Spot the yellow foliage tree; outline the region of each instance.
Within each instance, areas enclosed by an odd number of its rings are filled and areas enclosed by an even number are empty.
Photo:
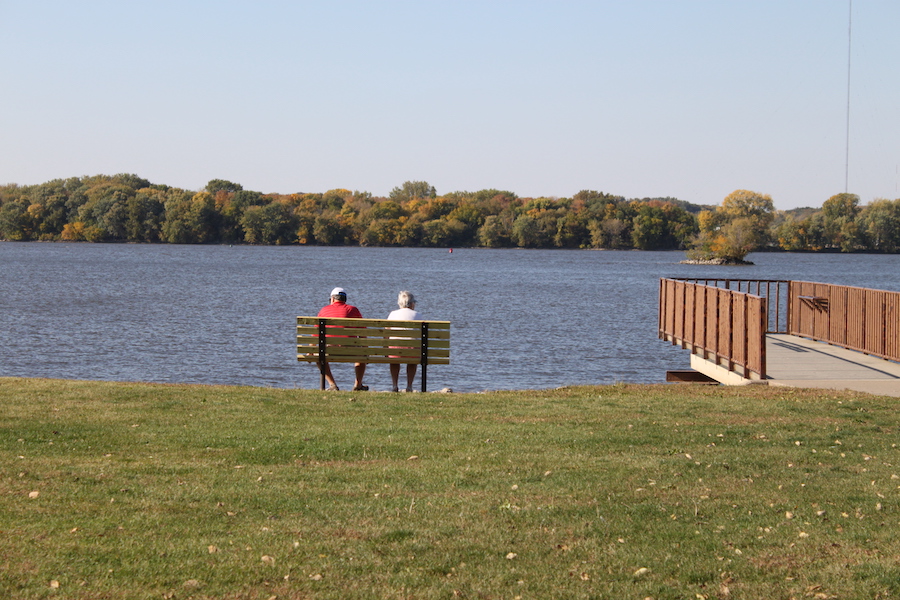
[[[695,237],[692,248],[688,253],[689,258],[700,260],[743,261],[747,254],[766,242],[768,229],[774,219],[775,211],[771,196],[747,190],[736,190],[727,196],[715,211],[702,211],[698,217],[700,233]]]

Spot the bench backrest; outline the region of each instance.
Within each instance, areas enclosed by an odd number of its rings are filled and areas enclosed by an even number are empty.
[[[422,364],[449,364],[450,354],[450,321],[406,321],[379,319],[354,319],[299,316],[297,320],[297,361],[312,362],[344,362]]]

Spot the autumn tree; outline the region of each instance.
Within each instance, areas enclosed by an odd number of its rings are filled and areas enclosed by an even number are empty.
[[[297,221],[291,207],[285,203],[277,201],[262,205],[251,206],[246,209],[241,219],[241,224],[244,230],[244,241],[251,244],[284,245],[295,243],[297,239]]]
[[[699,231],[688,254],[689,258],[700,260],[742,261],[747,254],[766,243],[769,237],[769,227],[775,216],[774,204],[771,196],[747,190],[736,190],[727,196],[715,211],[703,211],[698,215]]]
[[[34,232],[33,216],[28,213],[29,206],[22,198],[10,201],[6,201],[0,209],[0,236],[7,240],[14,241],[27,241],[31,239]]]
[[[499,215],[489,215],[485,219],[477,234],[479,246],[490,248],[506,247],[511,244],[512,230],[512,219],[505,219]]]
[[[860,214],[860,227],[866,238],[868,248],[873,251],[893,253],[900,252],[900,199],[896,200],[878,199],[863,208]]]
[[[135,195],[135,190],[126,185],[111,181],[106,183],[92,187],[87,193],[88,201],[80,207],[77,213],[77,220],[86,224],[85,239],[92,242],[107,241],[120,241],[126,239],[127,205],[128,200]]]
[[[828,246],[840,249],[845,252],[851,251],[860,244],[860,232],[856,220],[859,213],[859,198],[856,194],[841,193],[831,197],[823,203],[821,211],[825,236]]]
[[[213,179],[208,182],[205,188],[206,191],[214,196],[221,191],[222,192],[233,194],[233,193],[244,190],[240,184],[221,179]]]
[[[433,198],[437,196],[436,189],[425,181],[407,181],[401,186],[393,188],[389,195],[390,199],[399,202],[405,202],[419,198]]]

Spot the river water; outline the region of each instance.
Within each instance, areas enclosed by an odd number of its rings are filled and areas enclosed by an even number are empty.
[[[451,364],[429,368],[429,389],[451,388],[463,392],[504,389],[543,389],[575,384],[648,383],[664,382],[665,370],[688,367],[689,354],[657,339],[657,298],[659,277],[708,277],[800,279],[900,291],[900,256],[766,253],[750,255],[755,267],[700,267],[679,264],[682,252],[444,249],[69,244],[65,243],[0,243],[0,376],[318,388],[318,368],[295,360],[295,316],[316,314],[334,286],[343,286],[365,317],[382,318],[395,308],[398,290],[412,290],[426,319],[452,321]],[[390,389],[387,365],[372,365],[365,380],[375,390]],[[352,365],[333,365],[338,382],[348,389],[352,381]]]

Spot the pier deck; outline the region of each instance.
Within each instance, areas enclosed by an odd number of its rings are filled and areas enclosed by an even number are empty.
[[[837,389],[848,389],[882,395],[900,397],[900,364],[836,346],[795,336],[780,334],[767,334],[766,347],[768,367],[768,385]]]
[[[664,279],[660,283],[659,337],[691,352],[691,368],[707,378],[728,385],[760,384],[850,390],[900,397],[900,292],[896,292],[805,281],[781,280]]]

